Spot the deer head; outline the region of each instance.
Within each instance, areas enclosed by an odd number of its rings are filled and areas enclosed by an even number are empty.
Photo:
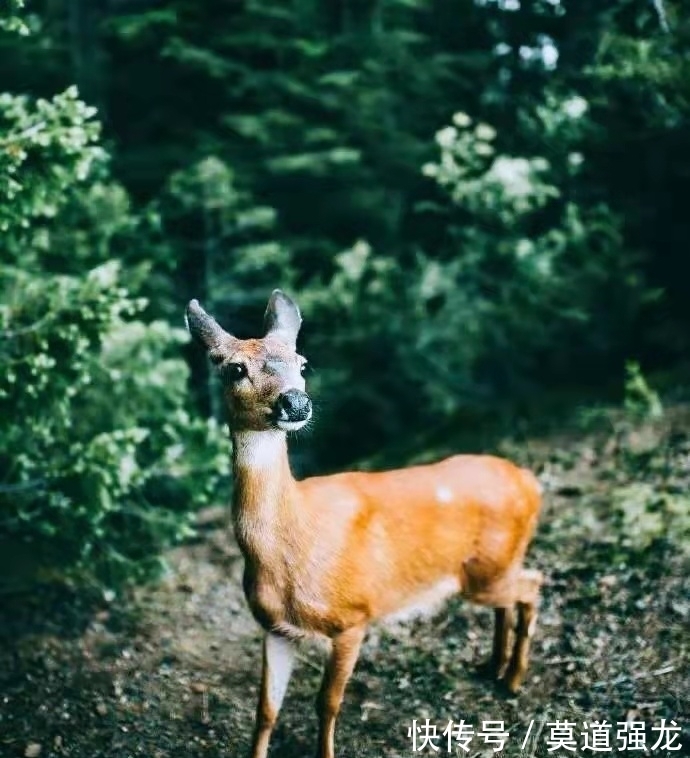
[[[217,367],[223,386],[223,393],[228,413],[228,421],[232,431],[296,430],[304,426],[312,416],[312,403],[305,391],[304,369],[307,361],[296,352],[296,341],[302,319],[297,305],[280,290],[275,290],[269,299],[264,319],[264,338],[240,340],[223,329],[216,320],[204,311],[197,300],[191,300],[186,309],[187,326],[193,338],[205,348],[211,361]]]

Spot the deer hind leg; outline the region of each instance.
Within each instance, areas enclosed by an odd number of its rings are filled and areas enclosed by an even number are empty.
[[[256,718],[256,722],[252,745],[251,758],[266,758],[271,735],[277,719],[293,668],[296,655],[296,642],[272,633],[267,633],[264,638],[262,676],[261,686]]]
[[[499,607],[494,609],[495,623],[491,658],[488,663],[488,670],[490,675],[498,679],[502,678],[508,665],[513,641],[513,628],[515,621],[514,609],[511,605],[507,607]]]
[[[334,737],[336,720],[340,709],[347,683],[350,678],[355,666],[365,632],[365,627],[355,627],[340,634],[333,639],[331,654],[326,666],[322,683],[317,702],[317,709],[319,720],[319,743],[318,758],[334,758]]]
[[[536,624],[540,594],[540,590],[543,580],[543,576],[540,571],[523,569],[517,580],[516,604],[517,608],[517,621],[515,633],[515,641],[511,657],[506,671],[504,681],[511,694],[517,692],[524,678],[528,667],[530,643]]]

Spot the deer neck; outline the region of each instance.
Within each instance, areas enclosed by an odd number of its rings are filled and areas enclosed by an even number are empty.
[[[247,553],[257,552],[259,546],[270,549],[274,537],[278,537],[290,518],[295,482],[290,470],[285,431],[245,431],[233,433],[233,468],[234,476],[233,519],[236,535],[241,548]]]

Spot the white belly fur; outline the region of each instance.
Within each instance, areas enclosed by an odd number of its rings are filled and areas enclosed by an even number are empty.
[[[457,577],[449,576],[432,585],[413,597],[400,609],[384,617],[381,621],[397,623],[421,617],[428,617],[438,610],[447,599],[460,591],[460,583]]]

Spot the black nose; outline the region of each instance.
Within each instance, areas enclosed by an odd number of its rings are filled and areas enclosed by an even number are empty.
[[[305,392],[295,389],[290,389],[279,396],[275,407],[278,418],[285,421],[296,422],[307,420],[311,414],[312,406],[311,400]]]

